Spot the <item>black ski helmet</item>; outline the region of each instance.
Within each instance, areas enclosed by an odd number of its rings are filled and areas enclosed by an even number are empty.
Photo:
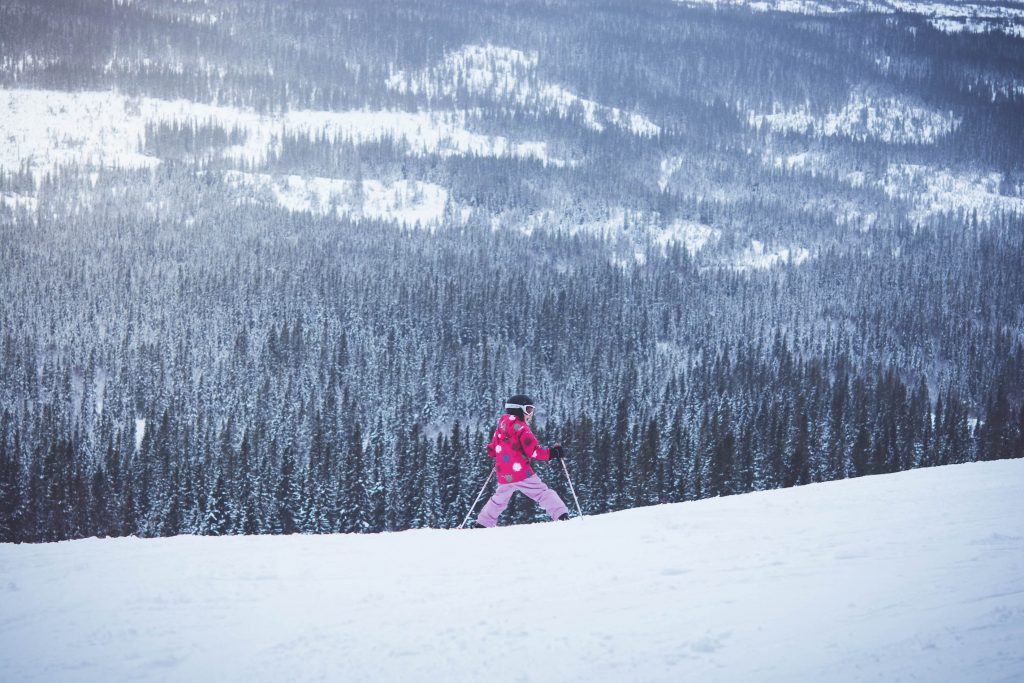
[[[534,406],[532,399],[526,395],[518,394],[509,398],[505,404],[505,412],[521,419],[525,419],[524,406]]]

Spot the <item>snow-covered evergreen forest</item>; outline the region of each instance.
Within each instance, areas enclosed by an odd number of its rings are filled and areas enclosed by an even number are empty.
[[[792,13],[652,0],[297,1],[12,1],[0,6],[0,541],[46,541],[91,536],[375,531],[459,524],[490,466],[484,448],[506,396],[526,392],[538,403],[538,436],[563,443],[585,514],[1024,453],[1024,39],[1012,16],[976,33],[909,12]],[[542,511],[515,501],[503,521],[528,522]],[[540,474],[559,487],[560,468]]]

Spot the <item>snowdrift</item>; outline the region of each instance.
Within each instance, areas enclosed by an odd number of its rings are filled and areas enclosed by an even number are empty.
[[[1024,460],[951,466],[675,505],[657,506],[567,522],[481,530],[423,530],[377,535],[83,540],[44,545],[0,545],[0,678],[5,681],[560,681],[1024,681]]]

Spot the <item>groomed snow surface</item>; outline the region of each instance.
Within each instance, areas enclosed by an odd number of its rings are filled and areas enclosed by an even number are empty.
[[[0,679],[6,681],[521,681],[831,681],[1024,681],[1024,460],[944,467],[682,504],[657,506],[566,522],[472,530],[422,530],[374,535],[84,540],[51,545],[0,545]],[[560,483],[553,470],[542,473],[552,484]]]

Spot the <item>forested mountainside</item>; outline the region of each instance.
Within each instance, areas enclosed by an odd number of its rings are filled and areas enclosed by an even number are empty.
[[[537,401],[541,440],[564,443],[585,513],[1024,453],[1024,42],[1011,19],[981,34],[906,12],[791,13],[649,1],[397,2],[78,2],[4,2],[0,15],[0,541],[42,541],[84,536],[363,531],[458,524],[490,467],[483,449],[507,395],[526,391]],[[533,519],[533,508],[512,506],[510,522]],[[541,471],[556,486],[561,470]]]

